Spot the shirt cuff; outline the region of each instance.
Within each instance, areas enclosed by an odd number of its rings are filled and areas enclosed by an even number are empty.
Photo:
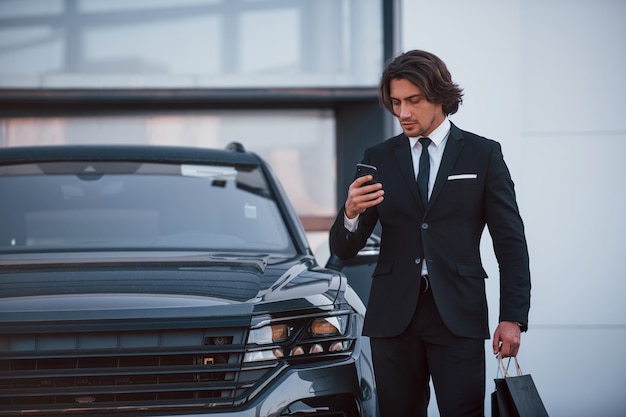
[[[344,226],[349,232],[353,233],[358,228],[359,222],[359,215],[358,215],[353,219],[349,219],[345,213],[344,211]]]

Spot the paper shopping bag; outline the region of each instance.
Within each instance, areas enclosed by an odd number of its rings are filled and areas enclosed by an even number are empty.
[[[492,417],[549,417],[546,409],[530,374],[523,374],[519,365],[518,359],[514,357],[517,370],[517,376],[511,376],[499,357],[499,366],[503,371],[503,378],[494,378],[495,384],[495,391],[491,394],[492,412]]]

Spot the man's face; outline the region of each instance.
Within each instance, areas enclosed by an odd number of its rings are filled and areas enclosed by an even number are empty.
[[[441,104],[430,103],[418,87],[406,79],[392,79],[390,82],[390,96],[394,115],[397,117],[406,136],[411,137],[424,136],[428,136],[445,118]]]

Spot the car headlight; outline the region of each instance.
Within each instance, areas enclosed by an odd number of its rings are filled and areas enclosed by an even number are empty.
[[[244,362],[252,362],[268,360],[307,358],[318,356],[334,355],[351,351],[356,337],[356,327],[354,322],[351,318],[352,313],[334,315],[287,319],[281,319],[271,323],[264,323],[250,330],[247,341]]]
[[[278,342],[285,340],[289,337],[291,331],[290,327],[286,324],[267,325],[257,329],[252,329],[249,334],[247,344],[268,344]]]

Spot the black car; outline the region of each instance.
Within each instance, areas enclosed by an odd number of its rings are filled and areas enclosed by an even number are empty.
[[[58,146],[0,149],[0,416],[32,415],[149,416],[375,416],[377,411],[368,339],[360,336],[365,307],[342,273],[316,264],[299,220],[271,170],[259,157],[234,143],[224,150],[149,146]]]

